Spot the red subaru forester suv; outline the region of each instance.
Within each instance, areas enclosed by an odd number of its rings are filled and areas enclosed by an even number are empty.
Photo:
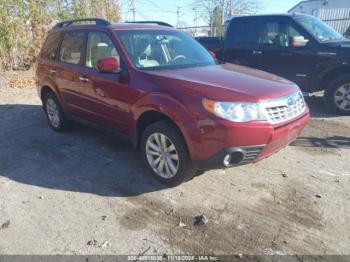
[[[66,21],[57,24],[49,33],[41,52],[36,73],[38,90],[46,114],[52,128],[57,131],[65,131],[71,120],[80,120],[118,133],[132,142],[134,146],[140,149],[143,159],[153,175],[163,183],[173,186],[191,178],[199,170],[204,171],[210,169],[236,166],[262,160],[293,142],[310,120],[309,110],[297,85],[274,75],[245,67],[229,64],[218,64],[209,52],[187,34],[165,25],[137,23],[112,24],[105,20],[92,18]]]

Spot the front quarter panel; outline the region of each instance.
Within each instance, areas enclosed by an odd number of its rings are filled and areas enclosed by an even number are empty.
[[[154,94],[145,95],[134,104],[132,108],[134,126],[132,128],[134,134],[132,135],[136,136],[136,124],[141,115],[146,112],[151,111],[162,113],[171,119],[177,126],[180,130],[184,137],[185,141],[187,145],[192,158],[196,158],[196,152],[195,148],[197,143],[200,143],[200,131],[197,126],[195,116],[191,110],[191,108],[186,107],[174,98],[168,95],[163,94],[159,93],[152,93]]]

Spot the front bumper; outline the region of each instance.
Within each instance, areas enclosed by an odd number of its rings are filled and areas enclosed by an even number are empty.
[[[263,126],[248,126],[230,126],[226,127],[224,140],[216,145],[220,148],[211,156],[205,159],[194,160],[195,166],[199,169],[205,170],[237,166],[257,162],[270,156],[292,143],[306,126],[310,120],[309,110],[302,115],[292,121],[282,125],[274,126],[269,125]],[[211,149],[215,148],[212,140],[211,142]]]
[[[263,149],[264,149],[265,145],[260,145],[256,146],[238,147],[227,148],[223,149],[208,160],[194,160],[195,167],[199,169],[204,170],[216,169],[224,167],[231,167],[249,164],[255,160],[260,154]]]

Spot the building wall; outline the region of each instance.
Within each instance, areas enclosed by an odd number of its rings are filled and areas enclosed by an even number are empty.
[[[304,13],[314,15],[314,11],[318,9],[324,9],[345,8],[349,8],[350,10],[350,0],[312,0],[308,1],[302,1],[296,6],[289,10],[289,13]],[[349,16],[350,18],[350,14],[349,12]]]
[[[289,13],[303,13],[316,16],[325,22],[336,30],[343,34],[347,31],[350,26],[350,0],[310,0],[308,1],[302,1],[296,6],[289,10]]]

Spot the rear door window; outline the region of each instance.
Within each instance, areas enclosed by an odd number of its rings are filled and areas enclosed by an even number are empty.
[[[53,33],[49,35],[48,36],[42,50],[41,57],[46,59],[55,60],[56,58],[57,49],[59,45],[61,38],[61,34],[59,33]]]
[[[78,64],[80,63],[83,52],[85,33],[83,32],[70,32],[65,34],[62,42],[59,54],[59,60],[62,62],[72,64]]]
[[[232,46],[233,45],[239,47],[245,47],[248,45],[252,45],[257,43],[257,41],[254,33],[255,25],[255,20],[253,19],[239,18],[234,18],[230,24],[229,25],[226,34],[226,38]]]

